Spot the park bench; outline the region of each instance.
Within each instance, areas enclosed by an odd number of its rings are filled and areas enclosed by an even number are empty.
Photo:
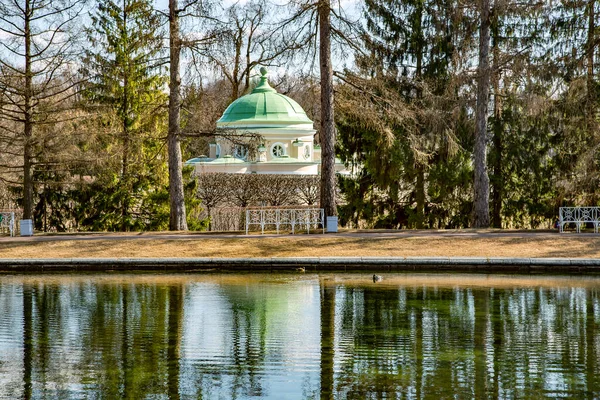
[[[321,227],[325,233],[324,214],[324,209],[320,208],[248,208],[246,211],[246,234],[248,234],[250,226],[260,226],[261,232],[264,234],[265,227],[274,226],[278,234],[282,227],[289,226],[293,234],[296,228],[305,229],[309,232],[311,227],[317,228]]]
[[[600,223],[600,207],[559,207],[559,230],[562,234],[566,225],[571,224],[575,224],[578,234],[581,230],[582,224],[585,228],[585,224],[589,223],[593,224],[594,232],[598,234],[598,230]]]

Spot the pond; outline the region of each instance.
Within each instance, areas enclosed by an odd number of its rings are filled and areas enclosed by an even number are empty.
[[[381,282],[374,283],[371,274],[212,274],[162,275],[140,274],[40,275],[0,275],[0,398],[83,398],[259,399],[478,398],[600,398],[600,277],[588,276],[516,276],[449,274],[384,274]]]

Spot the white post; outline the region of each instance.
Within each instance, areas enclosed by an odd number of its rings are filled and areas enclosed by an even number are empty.
[[[320,216],[321,222],[323,233],[324,235],[325,231],[325,224],[324,209],[320,209]]]

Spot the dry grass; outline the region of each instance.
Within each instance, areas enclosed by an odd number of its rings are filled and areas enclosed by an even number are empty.
[[[0,258],[62,258],[161,257],[307,257],[330,256],[437,256],[464,257],[559,257],[600,258],[600,237],[596,235],[515,233],[509,234],[480,233],[464,236],[448,234],[414,235],[401,233],[375,234],[366,233],[361,235],[346,234],[337,236],[307,235],[284,235],[272,237],[218,237],[207,235],[186,236],[125,234],[110,236],[47,237],[28,239],[19,239],[0,238]]]

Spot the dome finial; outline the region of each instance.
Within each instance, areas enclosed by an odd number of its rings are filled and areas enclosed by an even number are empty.
[[[267,75],[268,71],[266,67],[261,67],[260,70],[261,75],[260,80],[258,84],[251,93],[260,93],[271,92],[275,93],[277,91],[271,87],[268,82],[268,79]]]

